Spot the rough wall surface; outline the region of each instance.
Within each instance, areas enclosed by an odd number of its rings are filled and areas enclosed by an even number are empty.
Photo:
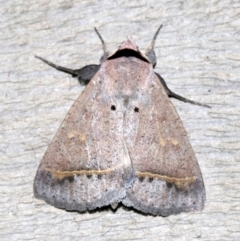
[[[240,70],[239,25],[240,5],[239,1],[189,1],[100,1],[36,1],[32,0],[21,2],[14,0],[0,2],[1,21],[0,52],[0,87],[1,134],[0,149],[1,153],[0,166],[1,173],[0,180],[0,240],[178,240],[240,240],[240,106]],[[155,48],[158,59],[156,70],[166,81],[172,90],[188,98],[211,105],[212,109],[203,108],[173,100],[186,129],[200,165],[205,183],[207,198],[205,209],[201,212],[182,214],[165,218],[146,216],[121,207],[114,212],[110,209],[82,214],[57,209],[33,197],[33,182],[36,171],[42,157],[68,110],[82,90],[77,81],[62,73],[58,72],[34,58],[34,53],[70,68],[78,68],[90,63],[98,63],[102,52],[100,41],[93,30],[94,25],[98,28],[105,40],[109,50],[114,50],[130,34],[142,50],[147,48],[157,28],[162,22],[164,26],[156,42]]]

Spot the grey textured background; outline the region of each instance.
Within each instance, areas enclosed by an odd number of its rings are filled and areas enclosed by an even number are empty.
[[[65,1],[61,0],[45,1],[25,1],[14,0],[0,2],[1,19],[0,24],[1,33],[0,38],[0,76],[1,86],[0,103],[1,119],[0,128],[1,136],[0,149],[1,153],[0,168],[0,240],[167,240],[240,240],[240,83],[240,36],[239,32],[240,22],[240,2],[232,0],[188,1],[127,1],[119,0],[112,2],[104,0],[100,1]],[[63,73],[58,72],[34,58],[34,53],[67,67],[78,68],[90,63],[97,63],[102,53],[101,44],[93,29],[95,25],[107,43],[108,49],[113,50],[130,34],[142,50],[147,48],[159,24],[165,24],[156,42],[156,53],[159,59],[156,71],[160,73],[172,90],[188,98],[211,105],[212,109],[203,108],[173,100],[186,129],[201,168],[206,187],[207,199],[205,208],[202,212],[186,213],[166,218],[147,216],[120,207],[115,213],[110,209],[96,212],[81,214],[57,209],[33,197],[33,182],[36,171],[42,157],[68,110],[83,88],[75,80]]]

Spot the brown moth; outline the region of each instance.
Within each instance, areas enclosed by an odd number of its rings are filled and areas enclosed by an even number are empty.
[[[106,50],[105,43],[95,27],[95,30],[102,43],[104,52],[99,65],[89,65],[77,70],[70,69],[56,65],[40,57],[36,56],[44,62],[57,69],[78,78],[80,83],[87,86],[70,109],[57,133],[48,148],[39,166],[34,183],[34,196],[58,208],[83,212],[110,205],[115,208],[119,202],[147,214],[166,216],[203,208],[205,200],[205,190],[200,168],[181,121],[169,97],[173,97],[185,102],[205,106],[205,105],[189,100],[174,93],[169,89],[160,75],[154,72],[156,61],[154,46],[155,40],[162,25],[157,31],[148,50],[144,55],[130,38],[121,44],[116,52],[110,56]]]

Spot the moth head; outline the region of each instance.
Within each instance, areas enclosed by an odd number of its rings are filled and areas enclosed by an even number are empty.
[[[127,37],[127,41],[126,39],[119,47],[118,50],[129,49],[134,51],[139,52],[139,48],[138,47],[135,43],[131,38],[132,37]]]
[[[147,56],[139,50],[138,46],[135,43],[129,36],[118,48],[117,51],[110,56],[109,55],[108,60],[124,56],[126,57],[133,56],[138,58],[142,60],[143,61],[150,63],[150,62]]]

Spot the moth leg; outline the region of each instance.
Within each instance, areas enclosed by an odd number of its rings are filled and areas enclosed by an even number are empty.
[[[102,37],[98,31],[96,27],[94,27],[94,29],[100,39],[100,41],[101,41],[104,53],[101,57],[100,60],[100,64],[101,64],[109,57],[109,53],[106,48],[106,45]]]
[[[159,33],[159,32],[163,25],[160,25],[155,34],[153,38],[150,46],[146,51],[146,53],[145,53],[148,58],[151,62],[153,66],[154,67],[155,67],[157,62],[156,61],[156,57],[155,53],[154,48],[155,41]]]
[[[196,105],[205,107],[210,108],[211,108],[211,107],[205,104],[204,104],[190,100],[175,93],[170,90],[167,85],[163,78],[157,73],[155,71],[155,73],[163,86],[166,92],[169,97],[170,98],[174,98],[184,102],[190,103]]]
[[[88,65],[80,69],[77,69],[75,70],[60,66],[57,65],[39,56],[34,55],[36,56],[35,57],[41,60],[45,63],[54,68],[58,70],[72,75],[72,77],[77,77],[78,80],[81,85],[87,85],[89,82],[99,69],[100,67],[100,65]]]

